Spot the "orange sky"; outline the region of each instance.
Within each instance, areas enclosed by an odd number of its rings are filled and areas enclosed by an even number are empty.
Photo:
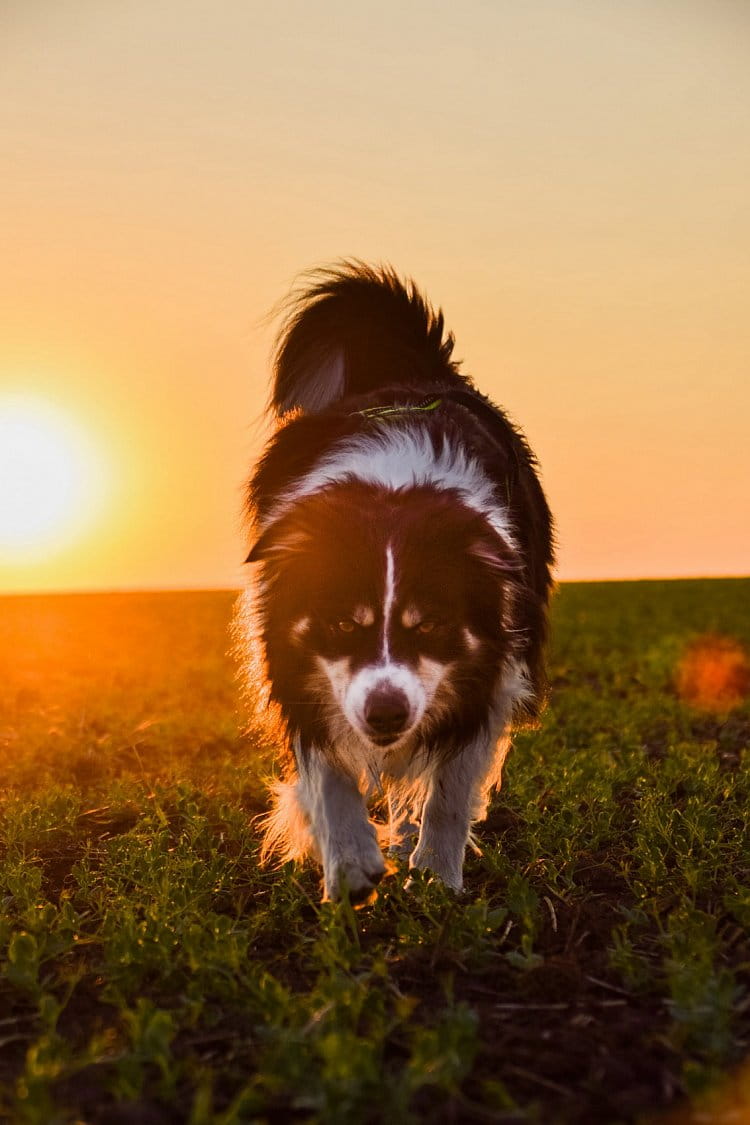
[[[376,3],[153,0],[11,0],[0,7],[0,133],[6,158],[0,183],[0,429],[9,394],[56,412],[85,445],[98,496],[90,511],[19,554],[0,549],[0,590],[237,585],[243,551],[239,525],[241,483],[260,438],[272,329],[263,319],[301,269],[345,255],[391,262],[443,306],[467,372],[522,424],[539,455],[559,530],[560,578],[748,573],[750,556],[748,505],[750,405],[750,10],[743,0],[567,0]]]

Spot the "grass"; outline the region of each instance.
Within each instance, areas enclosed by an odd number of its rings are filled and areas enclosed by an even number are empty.
[[[503,786],[481,835],[484,855],[467,859],[467,894],[460,899],[421,878],[408,895],[392,876],[372,908],[320,905],[316,871],[259,869],[253,816],[262,811],[269,750],[243,731],[226,633],[233,597],[227,593],[6,598],[0,601],[0,1118],[26,1123],[230,1125],[245,1122],[383,1122],[627,1123],[676,1112],[668,1121],[742,1121],[750,1116],[750,1081],[739,1065],[750,1040],[750,712],[746,703],[718,712],[692,708],[674,690],[681,655],[700,634],[722,634],[750,647],[750,580],[564,585],[555,601],[551,703],[540,730],[518,734]]]

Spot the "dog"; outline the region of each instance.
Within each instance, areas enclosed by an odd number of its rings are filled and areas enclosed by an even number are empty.
[[[262,859],[315,857],[322,865],[324,898],[366,901],[387,870],[378,832],[368,813],[368,800],[378,793],[388,801],[387,847],[459,893],[472,825],[485,817],[490,791],[499,784],[513,721],[538,714],[545,697],[544,652],[553,557],[552,523],[534,457],[521,431],[460,372],[443,320],[410,281],[403,281],[391,268],[346,261],[308,276],[309,285],[292,297],[277,341],[271,407],[278,424],[249,481],[246,507],[255,539],[247,559],[253,572],[239,609],[237,626],[250,686],[261,709],[270,709],[289,753],[285,776],[274,787],[274,806],[266,818]]]

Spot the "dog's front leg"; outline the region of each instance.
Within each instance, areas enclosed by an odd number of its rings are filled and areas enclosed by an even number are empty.
[[[492,767],[495,754],[494,740],[482,741],[471,745],[454,757],[437,764],[432,771],[422,812],[421,827],[418,843],[409,860],[410,868],[429,869],[454,891],[461,891],[463,884],[463,862],[472,823],[485,815],[488,790],[487,777],[493,773]]]
[[[385,865],[373,825],[369,819],[364,799],[354,779],[313,747],[299,766],[298,795],[309,820],[323,866],[325,899],[334,900],[340,897],[344,883],[353,902],[366,900],[385,873]]]

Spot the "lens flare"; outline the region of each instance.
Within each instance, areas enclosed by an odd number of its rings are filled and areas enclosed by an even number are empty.
[[[687,703],[699,709],[716,712],[726,712],[741,704],[750,694],[750,659],[741,644],[733,638],[714,634],[707,634],[696,639],[687,647],[677,669],[676,684],[679,696]]]

